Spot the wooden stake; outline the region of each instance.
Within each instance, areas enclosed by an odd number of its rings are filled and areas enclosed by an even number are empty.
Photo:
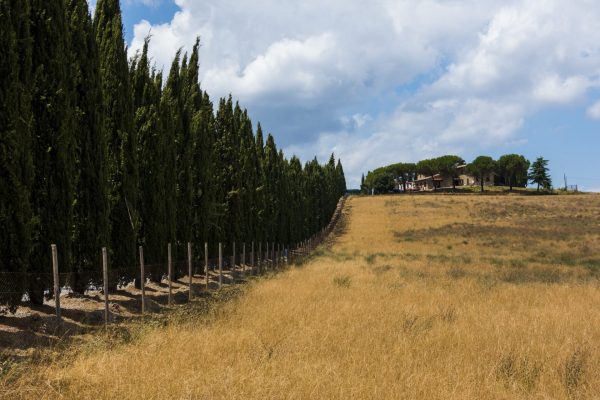
[[[235,282],[235,275],[236,257],[236,243],[234,240],[233,245],[233,247],[231,263],[231,274],[232,282]]]
[[[243,242],[242,255],[242,262],[241,260],[242,267],[242,271],[245,275],[246,267],[246,246],[245,242]]]
[[[267,270],[268,270],[268,253],[269,245],[267,241],[265,244],[266,248],[263,254],[261,254],[261,256],[263,259],[263,269],[262,267],[263,272]]]
[[[219,267],[219,289],[223,288],[222,287],[222,281],[223,273],[222,266],[223,268],[222,249],[222,244],[223,243],[219,242],[219,257],[218,261]]]
[[[192,280],[193,276],[192,263],[192,245],[189,241],[188,244],[188,266],[189,286],[189,301],[192,301]]]
[[[109,321],[109,296],[108,292],[109,290],[108,273],[108,269],[107,250],[105,246],[102,249],[103,272],[104,294],[104,302],[105,308],[104,312],[105,320],[105,325],[108,325]]]
[[[206,284],[206,290],[210,289],[209,288],[209,274],[208,255],[208,244],[206,241],[204,244],[205,264]]]
[[[57,247],[54,243],[51,246],[52,259],[53,271],[54,289],[55,305],[56,318],[60,321],[62,320],[61,314],[60,299],[60,282],[58,261],[57,252]]]
[[[259,248],[257,260],[257,274],[260,274],[261,270],[261,266],[262,250],[262,242],[259,242]]]
[[[172,304],[172,252],[172,248],[171,243],[168,243],[168,305],[171,306]]]
[[[145,270],[144,259],[143,246],[139,246],[140,266],[141,272],[140,270],[141,288],[141,311],[143,315],[145,312],[146,305],[145,292]]]
[[[254,261],[255,262],[254,256],[255,258],[254,251],[254,241],[252,241],[251,244],[251,256],[250,265],[253,272],[255,269]]]

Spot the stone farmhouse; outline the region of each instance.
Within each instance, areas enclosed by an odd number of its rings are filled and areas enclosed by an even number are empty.
[[[452,188],[453,184],[452,183],[453,178],[450,176],[445,176],[441,174],[437,174],[432,176],[425,176],[419,174],[415,180],[407,183],[407,190],[412,191],[428,191],[436,189]],[[466,165],[457,166],[458,177],[454,179],[456,187],[466,186],[477,187],[481,186],[479,178],[467,173]],[[493,172],[484,177],[484,186],[494,186],[495,174]],[[398,189],[403,190],[401,184]]]

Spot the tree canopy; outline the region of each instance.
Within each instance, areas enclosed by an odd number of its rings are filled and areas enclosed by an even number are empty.
[[[497,169],[497,163],[491,157],[487,156],[478,156],[474,161],[467,166],[467,171],[475,176],[479,180],[481,187],[481,192],[484,192],[484,181],[486,176],[493,172]]]
[[[551,189],[552,185],[552,181],[549,175],[548,161],[542,157],[538,157],[532,164],[529,173],[529,179],[532,183],[537,185],[537,189],[539,192],[540,187],[546,190]]]
[[[200,40],[190,50],[178,49],[166,74],[153,68],[148,53],[150,38],[131,60],[127,59],[119,0],[98,0],[93,19],[86,0],[0,0],[0,40],[3,52],[0,62],[0,221],[0,278],[12,274],[14,291],[0,294],[0,304],[14,309],[26,293],[31,302],[41,304],[45,295],[52,295],[50,243],[58,245],[62,283],[80,294],[101,279],[101,247],[109,248],[112,281],[125,283],[137,277],[137,247],[144,246],[146,264],[165,263],[168,242],[173,245],[175,259],[184,259],[188,241],[193,243],[196,260],[204,260],[204,242],[210,242],[209,253],[214,254],[218,240],[224,243],[228,253],[232,242],[267,241],[291,246],[322,230],[329,222],[346,187],[343,164],[332,154],[324,165],[315,158],[303,164],[296,156],[289,158],[279,148],[273,134],[264,134],[261,124],[254,124],[248,111],[230,96],[213,101],[199,84]]]

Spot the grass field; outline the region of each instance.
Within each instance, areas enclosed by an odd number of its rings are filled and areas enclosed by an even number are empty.
[[[167,326],[140,326],[137,334],[112,346],[83,347],[72,355],[40,363],[25,374],[5,376],[0,384],[1,398],[153,399],[350,399],[523,399],[600,398],[600,197],[594,195],[529,197],[517,196],[408,196],[354,197],[347,202],[344,228],[330,248],[320,248],[306,264],[270,278],[250,283],[244,294],[207,313],[193,313],[193,306]]]

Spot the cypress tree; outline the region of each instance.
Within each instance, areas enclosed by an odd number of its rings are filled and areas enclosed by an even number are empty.
[[[291,213],[290,232],[290,236],[289,240],[293,243],[300,242],[306,235],[304,215],[306,209],[305,200],[304,175],[301,162],[295,155],[290,159],[287,179],[289,182],[289,189],[291,201],[291,205],[290,209]]]
[[[339,197],[344,196],[347,190],[345,176],[342,164],[340,159],[339,158],[336,167],[337,183],[336,187],[337,191],[337,196]]]
[[[266,208],[265,185],[264,168],[263,168],[265,156],[264,147],[264,141],[262,129],[260,121],[257,126],[254,146],[255,144],[256,163],[254,168],[257,182],[257,185],[255,189],[255,216],[254,216],[256,223],[255,236],[258,241],[264,241],[266,238],[266,230],[264,225]]]
[[[240,227],[240,239],[247,242],[254,241],[258,234],[257,229],[258,222],[257,217],[257,194],[256,189],[260,184],[257,167],[258,161],[257,155],[255,151],[254,135],[251,121],[245,109],[243,117],[242,125],[240,129],[240,139],[241,143],[240,147],[241,167],[239,178],[241,180],[240,187],[241,192],[240,196],[241,216],[243,222]]]
[[[139,178],[137,154],[137,140],[133,126],[133,108],[126,51],[124,44],[121,12],[119,0],[98,0],[94,17],[94,28],[100,56],[100,67],[102,82],[103,105],[106,113],[105,124],[107,147],[107,166],[110,207],[112,266],[127,269],[125,275],[129,277],[136,276],[136,247],[138,224],[138,195]]]
[[[195,140],[193,159],[194,217],[194,236],[198,244],[203,248],[203,243],[209,240],[209,235],[214,229],[216,222],[217,211],[215,198],[214,159],[215,156],[213,152],[214,142],[215,137],[214,132],[215,121],[213,109],[213,105],[207,93],[203,93],[201,97],[200,108],[195,113],[192,120],[192,130]],[[201,254],[197,250],[196,254]]]
[[[177,163],[177,236],[179,244],[179,254],[185,255],[187,250],[187,242],[191,242],[193,238],[193,202],[194,198],[193,183],[193,159],[195,142],[192,130],[192,117],[198,106],[199,95],[198,76],[198,62],[195,58],[188,66],[187,55],[183,59],[180,71],[178,97],[179,129],[177,133],[177,144],[178,148]],[[195,45],[193,57],[197,57],[197,50]]]
[[[74,221],[74,243],[73,250],[74,272],[72,276],[71,287],[77,293],[83,293],[87,285],[95,275],[98,279],[100,274],[89,274],[101,270],[100,248],[109,245],[110,229],[108,222],[108,200],[106,190],[106,139],[104,129],[104,116],[103,112],[99,57],[91,18],[86,0],[67,0],[67,10],[69,21],[71,52],[73,71],[71,78],[75,86],[74,97],[74,123],[73,132],[76,136],[77,152],[77,188],[75,198]]]
[[[265,239],[271,242],[278,239],[278,222],[280,218],[280,204],[278,195],[279,173],[279,155],[273,137],[270,133],[267,138],[264,150],[264,154],[263,169],[264,173],[263,177],[264,205],[265,203],[263,224],[265,228]]]
[[[147,38],[141,54],[132,61],[132,82],[134,95],[133,100],[135,109],[134,126],[139,143],[140,187],[140,241],[144,246],[146,260],[149,264],[164,262],[166,258],[169,228],[168,228],[165,181],[166,146],[160,118],[160,110],[162,77],[149,69],[148,48],[149,41]],[[152,276],[155,280],[160,278]]]
[[[30,266],[30,272],[51,272],[50,243],[57,243],[60,260],[61,271],[71,270],[71,254],[73,218],[73,207],[75,183],[75,140],[73,129],[72,95],[73,91],[70,83],[73,75],[70,65],[70,48],[68,26],[66,22],[65,6],[64,1],[31,0],[31,32],[33,40],[32,63],[34,67],[33,76],[32,111],[35,117],[33,127],[33,156],[35,171],[35,177],[31,196],[34,215],[34,242]],[[42,304],[44,289],[51,289],[51,281],[32,279],[29,286],[29,299],[36,304]]]
[[[177,127],[178,127],[176,98],[173,89],[174,84],[172,82],[171,85],[167,84],[161,96],[159,116],[161,125],[163,160],[162,167],[164,170],[164,198],[166,222],[165,229],[165,237],[168,241],[161,245],[166,248],[168,242],[175,246],[176,244],[177,219]],[[173,62],[177,64],[172,70],[178,75],[178,59]]]
[[[33,167],[31,155],[31,112],[30,103],[31,65],[31,40],[29,28],[29,0],[0,0],[0,48],[4,49],[0,61],[0,227],[0,272],[26,272],[31,248],[31,221],[32,213],[29,199],[33,177]],[[26,282],[23,274],[12,274],[4,277],[8,283],[11,293],[0,294],[0,305],[7,305],[12,312],[20,301]]]
[[[226,100],[221,98],[215,121],[215,140],[213,148],[214,155],[215,197],[217,205],[217,213],[216,236],[219,241],[226,242],[230,242],[233,238],[232,228],[229,219],[238,194],[235,185],[235,178],[234,167],[236,163],[235,156],[235,147],[233,129],[233,106],[231,96]]]

